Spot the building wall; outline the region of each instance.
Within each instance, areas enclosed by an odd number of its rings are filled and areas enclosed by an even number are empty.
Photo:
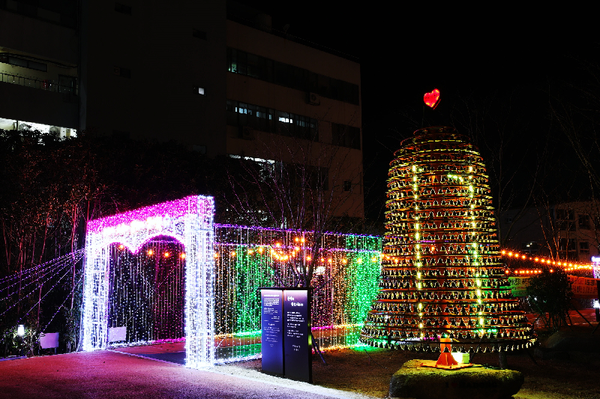
[[[19,54],[32,60],[45,62],[49,67],[44,71],[0,62],[0,74],[21,77],[22,85],[0,82],[0,87],[6,95],[0,97],[0,125],[10,125],[13,119],[76,128],[94,135],[119,135],[136,139],[177,140],[206,155],[244,155],[306,165],[328,171],[328,188],[334,191],[334,216],[364,217],[360,84],[360,67],[359,63],[227,19],[227,1],[120,0],[116,2],[90,0],[68,3],[48,1],[46,9],[6,0],[6,5],[0,1],[0,52]],[[292,114],[316,122],[318,139],[310,140],[270,131],[257,130],[244,137],[242,124],[228,125],[226,106],[228,99]],[[310,73],[316,90],[295,88],[228,71],[227,63],[228,49],[237,49]],[[56,87],[61,75],[72,76],[79,83],[70,92]],[[350,101],[336,95],[349,88],[354,98]],[[346,139],[340,132],[350,129]],[[327,95],[319,94],[322,88]]]
[[[302,163],[327,169],[329,174],[329,187],[334,193],[334,216],[364,217],[362,149],[361,134],[357,148],[334,145],[332,134],[333,123],[361,129],[362,124],[361,117],[360,94],[356,104],[316,95],[316,101],[309,101],[310,91],[288,87],[242,73],[227,72],[227,99],[313,119],[318,123],[318,140],[311,140],[254,129],[250,135],[242,133],[241,126],[229,124],[227,128],[227,153],[293,163]],[[341,80],[357,86],[360,93],[360,64],[295,42],[273,34],[228,20],[227,25],[227,45],[229,49],[239,50],[275,62],[287,64],[316,74]]]
[[[75,29],[37,18],[33,14],[28,15],[20,14],[16,8],[8,6],[0,9],[0,47],[21,51],[43,58],[76,65],[78,61],[78,38]],[[38,9],[39,13],[43,13],[43,9]],[[16,2],[7,1],[7,4]]]
[[[34,7],[27,9],[29,15],[24,15],[16,2],[8,0],[0,9],[0,55],[1,59],[0,66],[0,116],[7,125],[7,121],[32,122],[63,127],[78,128],[78,103],[76,82],[78,74],[78,37],[75,29],[49,20],[43,20],[37,16],[52,16],[50,12],[42,8]],[[64,79],[71,78],[74,86],[66,85]],[[64,86],[60,87],[61,79]],[[9,63],[9,57],[14,60]]]
[[[84,0],[82,40],[82,88],[84,95],[82,105],[82,127],[96,134],[124,134],[134,138],[161,139],[173,139],[187,143],[211,156],[224,152],[225,90],[225,25],[226,6],[224,1],[188,1],[175,3],[163,0],[148,2],[133,0],[122,1],[119,10],[114,3]],[[198,94],[198,87],[204,88],[204,95]]]

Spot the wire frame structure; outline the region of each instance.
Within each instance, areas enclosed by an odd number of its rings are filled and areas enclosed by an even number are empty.
[[[518,300],[512,297],[501,259],[490,189],[483,160],[475,146],[453,128],[445,127],[431,127],[417,130],[411,138],[404,140],[390,165],[386,209],[386,232],[384,237],[382,267],[377,300],[373,304],[361,333],[361,340],[373,346],[410,350],[440,351],[440,338],[451,338],[453,348],[462,352],[511,351],[533,346],[536,339],[523,311],[519,309]]]

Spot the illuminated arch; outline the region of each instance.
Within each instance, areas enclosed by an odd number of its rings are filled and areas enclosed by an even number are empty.
[[[135,254],[145,243],[157,236],[171,236],[185,245],[186,257],[185,286],[185,308],[186,366],[196,369],[214,364],[214,269],[213,250],[214,232],[213,227],[214,205],[212,197],[192,196],[181,199],[163,203],[88,222],[86,237],[85,281],[83,296],[83,304],[82,344],[85,351],[107,348],[108,342],[108,276],[110,260],[110,243],[120,242]]]

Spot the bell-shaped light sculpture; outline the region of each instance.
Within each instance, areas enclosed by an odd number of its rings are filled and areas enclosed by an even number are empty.
[[[512,297],[501,259],[491,194],[484,163],[477,149],[451,127],[430,127],[416,131],[412,137],[403,141],[390,165],[386,209],[386,231],[384,239],[382,269],[379,284],[380,290],[361,333],[361,340],[369,345],[407,350],[424,350],[439,351],[441,338],[451,338],[453,349],[463,352],[507,351],[530,347],[536,341],[533,331],[517,300]]]

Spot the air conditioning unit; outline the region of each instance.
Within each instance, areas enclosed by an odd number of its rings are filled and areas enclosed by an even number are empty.
[[[243,126],[242,128],[241,137],[244,139],[248,140],[252,140],[255,138],[254,129],[250,127],[246,126]]]
[[[317,94],[312,92],[308,92],[310,93],[307,93],[307,103],[311,105],[320,105],[320,96]]]

